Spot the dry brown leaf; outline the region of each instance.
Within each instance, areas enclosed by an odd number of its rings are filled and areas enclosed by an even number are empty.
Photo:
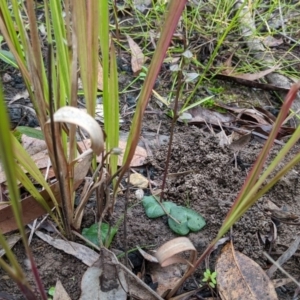
[[[49,163],[51,167],[51,165],[48,154],[48,150],[46,149],[31,156],[32,159],[36,165],[41,171],[44,174]],[[4,183],[6,180],[6,176],[0,165],[0,183]],[[52,178],[54,176],[54,172],[51,168],[49,171],[48,178]],[[25,171],[24,169],[23,171],[27,173],[26,169]]]
[[[138,44],[129,36],[127,34],[127,38],[131,52],[131,67],[134,74],[137,75],[142,68],[143,64],[144,66],[145,59],[144,55]]]
[[[232,243],[228,243],[224,247],[221,254],[217,260],[216,264],[217,282],[218,289],[222,300],[262,300],[260,299],[269,300],[274,300],[278,298],[273,284],[260,266],[248,257],[241,253],[234,250]]]
[[[197,255],[197,251],[192,243],[188,238],[184,237],[180,237],[171,240],[167,242],[160,247],[155,254],[155,255],[159,262],[162,267],[163,267],[176,263],[187,263],[191,265],[193,265],[195,261]],[[190,252],[190,256],[188,261],[176,255],[180,254],[178,253],[186,252],[184,251],[188,251]]]
[[[230,76],[243,79],[252,81],[257,80],[273,72],[279,68],[279,66],[275,66],[271,68],[263,71],[252,74],[248,73],[242,74],[230,74]]]
[[[152,265],[151,263],[147,272],[151,275],[152,281],[153,283],[157,283],[158,285],[156,291],[160,296],[164,295],[166,291],[173,289],[182,277],[182,270],[179,266],[179,265],[174,264],[166,267],[162,267],[158,264],[152,263]]]
[[[69,106],[59,108],[53,115],[54,122],[70,123],[81,127],[88,132],[89,135],[92,142],[91,147],[96,154],[100,155],[104,149],[104,136],[101,128],[95,119],[91,116],[78,108]],[[49,126],[50,120],[45,123]]]
[[[143,148],[139,146],[137,146],[135,152],[135,154],[131,162],[130,166],[132,167],[136,167],[141,166],[144,164],[147,157],[147,151]],[[119,147],[122,151],[123,152],[119,155],[118,156],[118,166],[121,166],[123,161],[123,154],[126,148],[126,142],[124,141],[119,141]],[[80,142],[78,142],[79,147],[84,151],[90,147],[90,140],[88,139],[85,140]],[[102,157],[98,155],[97,160],[98,162],[102,162]]]
[[[24,99],[28,99],[29,98],[29,94],[27,90],[25,90],[17,94],[13,97],[9,103],[10,104],[12,104],[17,101],[24,98]]]
[[[158,261],[156,257],[151,255],[143,250],[138,246],[137,247],[137,248],[140,253],[144,258],[145,259],[149,261],[154,263],[158,263]]]
[[[109,299],[127,299],[127,292],[133,299],[164,300],[158,295],[134,274],[123,265],[118,262],[118,260],[114,254],[102,246],[99,258],[85,273],[82,279],[81,288],[82,292],[80,300],[100,299],[102,300]]]
[[[53,300],[71,300],[70,296],[68,294],[65,290],[60,280],[59,279],[56,283],[54,297],[53,295]]]
[[[84,245],[66,240],[51,237],[50,235],[45,234],[40,231],[36,231],[35,234],[41,239],[51,245],[57,249],[61,250],[68,254],[72,255],[80,260],[85,264],[88,266],[92,266],[99,258],[99,254],[94,251],[88,247]]]
[[[143,189],[147,188],[149,183],[147,178],[142,175],[138,173],[133,173],[135,174],[131,174],[130,177],[129,182],[134,186]],[[125,180],[128,181],[128,179]]]
[[[24,134],[22,134],[21,141],[22,144],[24,149],[25,149],[30,156],[31,156],[46,149],[47,149],[46,141],[31,137],[30,137]]]
[[[230,106],[222,103],[218,103],[218,107],[219,106],[228,110],[239,114],[241,118],[242,115],[246,115],[256,120],[258,124],[263,125],[267,125],[269,126],[274,123],[273,120],[270,119],[269,116],[264,113],[260,111],[255,108],[243,108]]]
[[[22,207],[23,221],[24,224],[28,224],[37,218],[46,213],[46,211],[31,195],[20,202]],[[11,207],[8,203],[7,205],[0,205],[0,230],[3,234],[17,229],[18,227],[15,220],[13,212]],[[74,189],[77,189],[80,184],[85,177],[90,167],[92,158],[92,152],[90,155],[85,157],[79,162],[75,165],[74,174]],[[58,203],[62,202],[61,201],[61,196],[58,181],[52,185],[50,187]],[[40,193],[51,209],[54,205],[47,191],[43,189]]]
[[[17,242],[21,239],[21,237],[19,233],[15,233],[17,234],[13,234],[6,237],[6,241],[10,249],[12,249]],[[0,257],[1,257],[5,254],[5,250],[0,247]],[[0,298],[1,300],[1,296]]]
[[[105,251],[101,250],[100,254],[100,258],[91,266],[87,269],[82,278],[81,285],[81,293],[80,300],[91,300],[89,299],[97,300],[122,299],[126,300],[128,291],[128,285],[126,280],[125,273],[122,269],[118,268],[119,263],[116,257],[113,253],[109,251]]]
[[[223,124],[230,125],[234,120],[235,122],[235,117],[227,113],[221,113],[204,108],[200,106],[197,106],[186,111],[193,117],[191,119],[186,122],[191,123],[206,123],[216,125]]]
[[[257,80],[273,72],[279,68],[279,66],[278,65],[266,70],[259,72],[253,74],[249,73],[240,74],[234,73],[234,69],[232,66],[232,62],[233,52],[227,60],[226,60],[224,64],[223,64],[225,68],[222,72],[223,75],[231,76],[231,77],[243,79],[251,81]]]
[[[240,151],[241,150],[247,146],[250,141],[252,136],[252,133],[249,133],[244,135],[238,139],[233,141],[229,146],[230,148],[236,152]]]

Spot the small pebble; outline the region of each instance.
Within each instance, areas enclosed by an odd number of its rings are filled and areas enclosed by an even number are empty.
[[[8,82],[12,81],[12,77],[7,73],[5,73],[2,78],[2,80],[4,83],[8,83]]]
[[[139,200],[143,200],[142,199],[144,196],[144,191],[141,189],[137,189],[139,190],[136,190],[135,194],[137,199]]]

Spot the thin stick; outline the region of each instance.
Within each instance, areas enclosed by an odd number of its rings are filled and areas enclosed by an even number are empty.
[[[124,213],[123,230],[124,240],[125,258],[125,266],[128,267],[128,253],[127,236],[127,213],[128,205],[129,193],[130,175],[130,171],[128,168],[128,177],[126,193],[124,207]]]
[[[178,105],[182,84],[182,73],[180,70],[178,73],[178,84],[173,112],[173,117],[171,126],[170,131],[170,137],[169,141],[167,157],[166,162],[166,166],[164,171],[162,184],[160,198],[160,202],[164,201],[163,200],[164,192],[168,170],[169,165],[170,161],[172,146],[173,139],[175,126],[177,121],[179,117],[178,112]]]

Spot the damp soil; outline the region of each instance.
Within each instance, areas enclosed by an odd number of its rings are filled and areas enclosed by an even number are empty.
[[[233,152],[229,147],[220,148],[218,139],[213,135],[198,127],[179,125],[176,129],[172,150],[169,171],[172,175],[168,177],[165,193],[165,199],[180,205],[190,207],[202,215],[207,223],[204,229],[196,233],[191,233],[187,236],[193,243],[200,255],[215,236],[232,204],[262,146],[261,142],[253,138],[239,154],[237,169],[233,160]],[[287,210],[299,215],[300,209],[300,187],[297,174],[293,171],[272,188],[270,192],[259,200],[233,227],[230,235],[236,250],[240,251],[255,261],[265,270],[271,265],[265,258],[262,252],[271,250],[274,259],[278,259],[278,254],[286,250],[299,231],[299,226],[280,223],[277,227],[277,238],[273,246],[265,244],[261,238],[269,235],[273,224],[270,216],[265,210],[266,201],[270,200],[282,209]],[[31,246],[35,260],[46,290],[55,285],[56,281],[60,280],[72,299],[78,299],[80,295],[80,283],[83,273],[88,268],[77,259],[56,249],[34,236]],[[143,207],[135,197],[135,188],[131,187],[129,201],[129,209],[127,213],[127,232],[126,241],[128,249],[133,249],[139,246],[148,249],[155,249],[171,239],[177,237],[168,227],[167,218],[150,219],[145,215]],[[148,171],[153,182],[160,186],[166,161],[167,145],[163,144],[155,150],[146,167],[136,170],[142,172]],[[24,299],[17,287],[1,269],[0,272],[0,299]],[[25,271],[29,281],[33,283],[27,260],[22,246],[19,242],[14,248],[14,252]],[[125,239],[123,231],[122,223],[110,248],[117,254],[122,253],[125,249]],[[300,265],[298,255],[294,255],[284,266],[289,273],[297,278]],[[93,197],[89,203],[83,222],[84,227],[94,224],[95,218],[94,210],[95,202]],[[119,196],[111,222],[116,223],[124,213],[124,196]],[[193,281],[188,281],[183,288],[187,290],[195,288],[195,282],[199,282],[204,269],[203,264],[195,275]],[[133,252],[130,256],[135,271],[140,272],[143,260],[138,253]],[[277,291],[280,299],[291,299],[294,289],[292,285]],[[209,266],[212,270],[222,245],[210,255]],[[271,160],[280,149],[276,144],[270,154]],[[151,117],[149,121],[150,127],[156,117]],[[295,145],[293,152],[299,151],[299,145]],[[299,166],[294,170],[299,172]],[[150,193],[148,189],[144,193]],[[283,277],[278,273],[278,277]]]

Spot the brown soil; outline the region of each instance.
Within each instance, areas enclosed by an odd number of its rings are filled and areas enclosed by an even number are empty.
[[[195,246],[200,255],[210,241],[215,237],[229,209],[244,181],[249,170],[249,166],[253,163],[262,146],[258,141],[252,140],[239,155],[243,165],[235,169],[232,150],[219,147],[217,138],[204,132],[197,127],[179,126],[176,134],[171,156],[170,173],[177,173],[185,171],[194,171],[189,174],[168,179],[165,198],[178,204],[189,207],[202,214],[207,223],[206,227],[198,233],[190,233],[188,236]],[[264,268],[271,266],[261,253],[266,249],[259,241],[258,232],[265,234],[270,231],[271,218],[264,211],[264,202],[268,199],[280,207],[299,214],[300,209],[298,177],[291,173],[284,178],[266,195],[245,214],[233,227],[232,234],[235,249],[240,251],[256,261]],[[80,295],[80,283],[82,275],[86,268],[79,260],[58,250],[34,237],[31,247],[44,284],[47,291],[59,278],[72,299],[78,299]],[[146,217],[142,205],[134,198],[134,189],[132,189],[130,204],[137,204],[127,211],[127,241],[128,249],[132,249],[139,245],[154,249],[176,236],[168,227],[166,218],[150,219]],[[290,245],[297,233],[299,227],[280,223],[278,227],[278,237],[273,250],[283,251]],[[163,145],[155,152],[148,169],[152,171],[153,180],[160,183],[165,165],[167,146]],[[0,269],[0,291],[11,295],[7,298],[0,294],[3,299],[24,299],[20,294],[15,284]],[[111,247],[116,253],[124,252],[124,238],[122,224]],[[19,243],[13,248],[16,256],[30,278],[23,247]],[[293,257],[284,266],[289,273],[297,278],[300,265],[298,258]],[[94,202],[92,199],[84,221],[85,226],[91,225],[94,221],[93,207]],[[113,220],[117,221],[124,211],[124,199],[120,198],[117,203]],[[292,287],[287,287],[284,293],[278,290],[281,299],[291,299]],[[210,258],[210,268],[214,269],[214,263],[219,251],[215,251]],[[277,153],[280,147],[275,146],[271,154],[271,159]],[[203,270],[203,265],[197,273],[195,279],[199,280]],[[189,283],[185,288],[190,289],[194,287]],[[132,255],[134,261],[140,257]],[[297,151],[298,146],[293,150]]]
[[[187,236],[193,243],[200,255],[216,235],[262,146],[261,142],[254,139],[241,151],[239,165],[236,170],[233,161],[233,151],[227,147],[221,148],[216,137],[196,127],[177,124],[172,151],[169,173],[191,172],[185,175],[179,175],[168,179],[165,194],[165,199],[181,205],[190,207],[202,215],[208,224],[199,233],[191,233]],[[281,208],[300,216],[300,187],[298,183],[298,174],[292,172],[286,176],[252,207],[233,227],[231,236],[236,250],[240,251],[254,260],[264,269],[270,268],[270,264],[263,255],[263,251],[269,251],[271,247],[260,242],[259,233],[264,236],[270,232],[271,218],[265,211],[265,203],[268,199]],[[87,267],[77,259],[54,248],[34,236],[31,246],[36,263],[46,290],[55,285],[59,278],[72,299],[79,299],[81,278]],[[147,218],[141,205],[135,197],[135,188],[131,186],[129,204],[130,208],[127,213],[127,231],[126,242],[129,250],[139,246],[155,250],[165,242],[177,237],[170,229],[166,217],[151,219]],[[269,92],[242,87],[238,84],[225,84],[214,80],[196,91],[200,99],[212,94],[208,92],[208,86],[224,87],[224,91],[215,97],[221,100],[247,102],[257,106],[264,100],[264,105],[273,106],[275,97]],[[148,105],[142,135],[150,132],[155,134],[160,125],[160,134],[169,134],[170,121],[159,107],[153,101]],[[167,145],[164,144],[154,149],[148,165],[137,170],[145,175],[149,174],[151,179],[160,186],[167,155]],[[299,232],[298,226],[281,223],[277,227],[278,235],[271,252],[274,259],[278,258],[279,254],[285,251]],[[129,131],[134,104],[142,83],[138,81],[133,87],[137,91],[133,93],[124,93],[120,96],[122,116],[126,122],[121,126],[123,131]],[[0,268],[0,300],[5,299],[19,300],[24,299],[15,283]],[[10,73],[13,77],[13,81],[4,85],[5,93],[8,101],[18,93],[24,90],[25,86],[17,71],[13,69]],[[171,72],[165,65],[157,83],[160,94],[164,97],[171,88]],[[23,268],[30,283],[34,285],[22,244],[19,242],[13,249],[18,260]],[[285,270],[299,280],[300,261],[298,252],[283,266]],[[110,248],[118,254],[125,250],[123,222]],[[91,198],[84,216],[83,224],[86,228],[95,222],[95,199]],[[116,223],[124,213],[124,196],[120,196],[117,200],[112,222]],[[194,289],[200,283],[204,268],[202,264],[195,275],[194,281],[188,281],[183,288],[188,290]],[[288,285],[283,289],[277,289],[279,299],[292,299],[295,286]],[[133,81],[133,74],[121,68],[119,83],[123,88]],[[140,271],[144,259],[135,251],[130,256],[135,272]],[[30,125],[34,120],[24,118],[24,112],[14,111],[9,113],[18,116],[15,124]],[[210,257],[209,266],[212,271],[222,245]],[[127,53],[123,57],[125,67],[130,70],[130,57]],[[281,147],[275,146],[270,155],[271,160]],[[28,106],[28,101],[21,99],[21,105]],[[286,277],[277,271],[276,276],[280,278]],[[299,152],[299,145],[292,151]],[[145,193],[151,194],[148,188]],[[209,58],[210,52],[204,58]],[[294,170],[299,171],[299,166]]]

